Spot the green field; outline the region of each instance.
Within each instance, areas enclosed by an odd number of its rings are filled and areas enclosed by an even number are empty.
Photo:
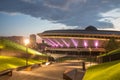
[[[21,66],[25,66],[26,64],[26,59],[22,58],[24,59],[15,57],[4,56],[0,56],[0,71],[12,68],[16,68]],[[21,51],[25,53],[26,53],[26,47],[22,45],[16,43],[6,39],[0,39],[0,49],[7,50],[13,50],[18,52],[18,54],[20,54],[19,51]],[[40,56],[46,56],[46,57],[48,56],[37,51],[30,48],[29,47],[27,53],[30,54]],[[29,59],[29,64],[28,62],[29,65],[37,63],[41,63],[43,61],[37,60]]]
[[[88,69],[86,72],[85,76],[84,76],[83,80],[120,80],[120,60],[119,60],[117,61],[116,61],[105,63],[99,65],[93,66],[89,68]]]
[[[5,39],[0,39],[0,49],[6,49],[13,50],[26,52],[26,47],[22,45],[16,43],[12,41]],[[28,48],[28,53],[31,54],[43,56],[47,56],[46,55],[39,52],[30,48]]]
[[[0,56],[0,71],[8,69],[15,68],[22,66],[25,66],[26,64],[26,59],[19,58],[13,57],[4,56]],[[45,61],[43,60],[44,61],[38,60],[29,59],[28,62],[29,65],[37,63],[41,63]]]
[[[120,54],[120,48],[112,51],[111,51],[105,54],[99,55],[98,57],[102,57],[107,55],[106,54],[108,55],[119,54]]]

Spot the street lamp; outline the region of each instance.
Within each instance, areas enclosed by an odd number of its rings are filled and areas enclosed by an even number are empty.
[[[89,47],[90,57],[90,67],[91,65],[91,58],[92,60],[91,55],[91,51],[92,51],[91,47]]]
[[[28,45],[30,41],[28,40],[30,39],[26,39],[25,38],[24,43],[26,47],[26,66],[28,66]]]

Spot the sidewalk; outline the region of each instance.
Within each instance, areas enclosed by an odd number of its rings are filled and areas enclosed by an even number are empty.
[[[82,69],[82,65],[80,61],[81,60],[72,60],[70,61],[71,60],[60,63],[54,63],[50,65],[46,66],[45,65],[41,67],[35,69],[31,71],[13,71],[13,75],[12,77],[8,77],[7,75],[7,77],[3,77],[2,79],[0,77],[0,80],[59,80],[63,80],[63,74],[65,70],[71,68],[71,69],[75,68],[77,69],[77,73],[75,79],[76,80],[82,80],[83,76],[84,76],[85,72],[80,69]],[[89,64],[88,62],[87,64],[86,62],[86,66],[88,67],[90,65],[87,65],[88,63]]]

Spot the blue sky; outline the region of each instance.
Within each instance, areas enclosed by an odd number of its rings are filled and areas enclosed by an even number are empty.
[[[21,36],[29,36],[31,34],[36,34],[42,32],[46,30],[57,29],[62,29],[66,27],[65,25],[58,23],[53,23],[47,20],[42,20],[39,18],[35,18],[28,15],[20,14],[16,13],[18,14],[16,14],[0,13],[0,27],[1,25],[0,30],[0,36],[18,36],[16,35]],[[58,26],[60,27],[55,27]]]
[[[46,30],[61,29],[83,29],[90,25],[92,25],[100,29],[117,30],[119,30],[120,32],[120,4],[120,0],[0,0],[0,36],[28,36],[31,34],[36,34],[42,32]]]

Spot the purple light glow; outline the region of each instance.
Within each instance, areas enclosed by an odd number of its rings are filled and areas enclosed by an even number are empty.
[[[73,39],[70,40],[73,42],[73,43],[76,49],[78,46],[78,41],[76,41]]]
[[[69,47],[70,47],[70,43],[68,43],[63,39],[61,39],[66,46]]]
[[[55,42],[50,39],[47,40],[49,41],[54,45],[56,46],[54,47],[58,47],[59,45],[55,43]]]
[[[94,44],[95,47],[97,48],[99,44],[99,42],[97,41],[95,41]]]
[[[88,41],[84,40],[84,47],[87,48],[88,46]]]
[[[62,44],[58,41],[55,39],[53,40],[61,47],[63,47],[63,44]]]
[[[51,43],[51,42],[46,39],[44,39],[45,41],[46,42],[53,47],[55,47],[55,45]]]

